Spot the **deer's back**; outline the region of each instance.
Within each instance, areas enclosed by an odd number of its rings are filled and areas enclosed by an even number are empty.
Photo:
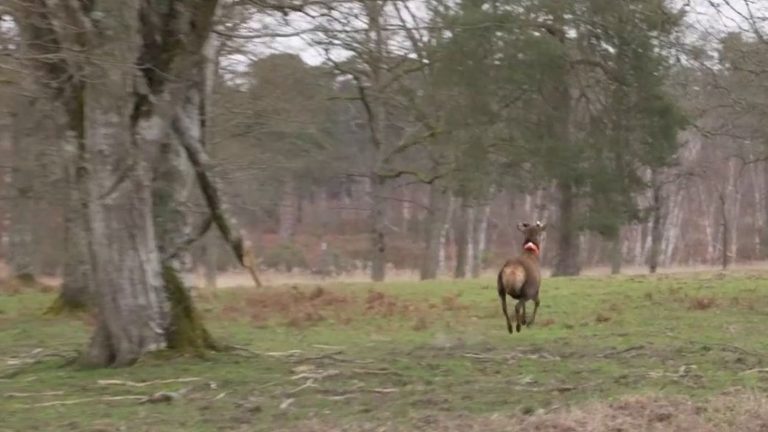
[[[541,279],[540,268],[537,258],[525,254],[506,261],[499,273],[498,280],[498,288],[501,293],[502,289],[505,293],[516,299],[534,299],[538,294]]]

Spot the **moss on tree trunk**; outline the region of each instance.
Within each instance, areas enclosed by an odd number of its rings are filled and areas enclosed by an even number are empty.
[[[220,347],[215,342],[203,323],[198,310],[195,307],[189,292],[184,286],[183,282],[175,269],[169,265],[163,265],[163,276],[165,288],[171,309],[171,320],[168,335],[168,346],[170,350],[201,355],[207,351],[219,351]]]

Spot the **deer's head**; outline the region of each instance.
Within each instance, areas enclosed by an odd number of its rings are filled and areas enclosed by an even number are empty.
[[[524,234],[523,249],[532,252],[537,255],[539,254],[542,233],[546,230],[547,225],[537,221],[536,223],[532,224],[524,222],[518,224],[518,230]]]

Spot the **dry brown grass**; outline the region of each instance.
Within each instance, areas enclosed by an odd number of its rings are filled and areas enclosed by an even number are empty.
[[[690,310],[706,310],[710,309],[718,303],[714,297],[705,296],[703,297],[695,297],[691,298],[688,306]]]
[[[25,280],[14,278],[10,278],[8,279],[0,280],[0,294],[18,294],[26,292],[35,292],[50,293],[55,291],[58,288],[54,285],[41,280]]]
[[[699,404],[685,397],[667,398],[659,396],[630,396],[611,402],[601,401],[567,409],[556,409],[547,413],[540,412],[528,416],[520,414],[510,415],[495,414],[491,415],[477,415],[446,413],[427,415],[412,419],[415,426],[408,428],[393,424],[351,423],[345,425],[329,424],[317,420],[306,422],[291,430],[309,432],[346,431],[351,432],[374,431],[421,431],[468,432],[525,431],[549,432],[768,432],[768,399],[762,396],[742,392],[738,394],[720,396]]]
[[[245,317],[257,325],[275,322],[293,327],[305,328],[324,321],[332,321],[344,325],[363,318],[394,318],[402,322],[412,322],[413,330],[426,330],[435,319],[445,314],[457,315],[470,309],[460,302],[457,295],[445,295],[439,304],[406,299],[373,289],[358,293],[319,286],[312,288],[301,288],[297,286],[282,288],[272,288],[256,291],[247,291],[237,297],[226,300],[220,307],[218,313],[228,318]]]

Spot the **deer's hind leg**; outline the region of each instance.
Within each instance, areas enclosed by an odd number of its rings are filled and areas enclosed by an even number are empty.
[[[516,330],[517,329],[518,334],[521,330],[521,324],[523,317],[522,317],[524,306],[524,301],[520,299],[515,306]]]
[[[507,306],[506,292],[502,289],[499,290],[499,295],[502,307],[503,312],[506,319],[507,328],[509,333],[513,333],[513,330],[509,315],[508,313]]]
[[[526,325],[529,327],[534,323],[536,316],[540,303],[538,296],[534,299],[533,298],[534,304],[534,308],[533,313],[531,319]]]

